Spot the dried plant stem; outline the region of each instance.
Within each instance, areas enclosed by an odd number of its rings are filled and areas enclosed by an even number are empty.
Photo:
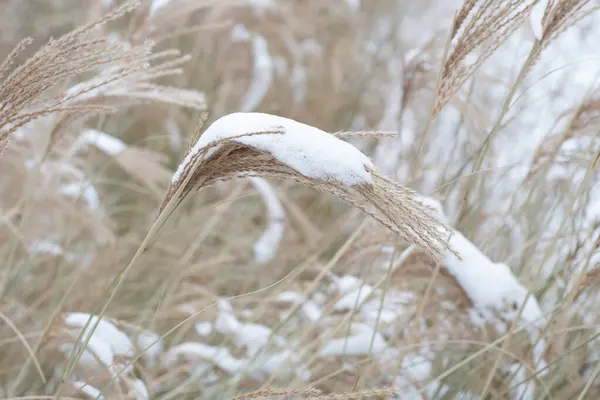
[[[33,353],[36,354],[43,344],[44,338],[51,326],[54,320],[60,313],[63,306],[72,290],[79,281],[79,279],[83,274],[85,270],[80,269],[76,276],[69,285],[67,289],[50,316],[43,330],[43,332],[33,349]],[[30,357],[29,357],[20,369],[19,374],[16,379],[9,392],[9,396],[13,395],[20,385],[23,380],[26,376],[30,363],[36,361]]]
[[[415,179],[414,173],[421,170],[420,166],[423,160],[425,146],[431,127],[431,125],[436,116],[437,96],[442,84],[444,73],[444,67],[450,52],[453,36],[453,30],[450,30],[444,48],[444,52],[440,62],[439,70],[436,79],[436,85],[433,94],[434,94],[430,104],[429,117],[426,121],[421,137],[421,139],[418,151],[416,155],[415,166],[412,170],[414,175],[410,177],[410,180]]]
[[[391,277],[396,268],[394,268],[396,252],[393,257],[391,257],[387,267],[386,274],[383,281],[384,285],[383,292],[380,298],[378,308],[377,315],[370,342],[368,354],[370,359],[371,357],[376,335],[380,328],[381,319],[381,315],[384,307],[385,299],[391,287]],[[361,390],[365,383],[363,378],[369,374],[365,373],[366,374],[360,374],[355,384],[354,391]],[[357,296],[353,311],[357,310],[358,308],[359,297]],[[370,369],[374,368],[373,363],[369,363],[366,367]],[[404,260],[401,253],[398,258],[401,264]]]
[[[491,349],[495,349],[501,352],[507,351],[503,348],[497,346],[507,340],[511,337],[508,333],[501,336],[492,342],[486,343],[484,347],[462,360],[442,373],[429,380],[429,384],[426,384],[417,391],[422,394],[426,389],[428,385],[434,382],[438,382],[448,377],[466,365]],[[525,330],[533,324],[531,321],[518,327],[514,331],[515,334]],[[549,394],[547,387],[546,389],[547,393]]]
[[[483,163],[488,153],[491,142],[501,129],[504,119],[510,108],[513,99],[516,93],[518,88],[528,73],[536,59],[541,45],[537,40],[534,44],[517,77],[511,86],[503,102],[500,113],[492,129],[481,146],[469,177],[465,191],[462,200],[457,219],[457,223],[460,223],[468,214],[467,208],[469,195],[474,188],[479,176],[478,172],[481,172]]]
[[[295,395],[295,394],[319,396],[322,392],[320,390],[312,388],[298,389],[281,389],[277,390],[269,388],[248,393],[235,397],[231,400],[245,400],[278,396],[284,396]]]
[[[137,264],[164,224],[178,204],[178,200],[186,185],[182,185],[164,207],[150,228],[148,232],[129,263],[120,273],[112,290],[103,305],[100,312],[96,314],[97,317],[95,323],[91,325],[88,331],[88,326],[91,322],[93,314],[91,315],[76,342],[75,345],[80,341],[83,333],[88,332],[85,341],[79,346],[78,351],[74,352],[69,359],[61,380],[56,391],[57,400],[59,398],[61,390],[64,384],[81,358],[101,320],[105,314],[108,307],[114,298],[129,271]],[[192,178],[189,174],[185,179],[187,183]]]
[[[35,355],[34,351],[29,344],[23,334],[18,328],[4,313],[0,312],[0,317],[4,322],[17,336],[25,348],[29,355],[29,357],[33,362],[36,368],[36,369],[40,376],[42,382],[46,383],[47,382],[40,364]]]
[[[577,399],[578,400],[584,400],[586,394],[590,389],[593,383],[596,379],[600,373],[600,364],[597,364],[583,389]]]
[[[337,400],[354,399],[366,397],[371,397],[382,396],[386,395],[399,394],[401,391],[391,388],[384,389],[371,389],[362,391],[352,392],[337,394],[332,394],[323,396],[311,397],[307,400]]]
[[[593,161],[587,169],[585,174],[570,204],[568,209],[573,209],[577,201],[581,198],[584,189],[590,181],[596,169],[600,163],[600,151],[598,151],[595,156]],[[551,256],[551,250],[555,247],[560,234],[570,218],[568,214],[567,214],[562,218],[561,223],[548,246],[548,249],[545,253],[543,259],[538,263],[538,267],[535,273],[540,274],[541,269]],[[578,287],[584,282],[586,274],[590,267],[590,263],[586,263],[586,265],[579,271],[577,276],[574,281],[573,289],[569,291],[567,298],[563,301],[562,305],[572,305],[576,299]],[[557,316],[555,313],[551,313],[551,316],[548,322],[549,325]]]

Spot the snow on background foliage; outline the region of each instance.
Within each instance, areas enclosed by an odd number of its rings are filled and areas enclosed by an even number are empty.
[[[2,156],[1,225],[0,325],[0,398],[63,394],[86,398],[229,398],[263,388],[317,388],[325,394],[393,387],[385,398],[595,398],[600,396],[597,310],[600,256],[600,188],[598,181],[600,102],[598,96],[600,15],[593,13],[549,43],[519,86],[497,135],[487,140],[509,88],[534,45],[544,39],[546,1],[537,1],[515,33],[507,38],[432,122],[431,98],[452,19],[462,2],[351,0],[289,2],[282,0],[199,2],[187,0],[145,0],[129,19],[97,29],[109,42],[132,50],[149,38],[156,43],[155,56],[145,59],[130,76],[126,66],[95,66],[96,74],[62,82],[58,99],[86,110],[96,104],[112,107],[110,116],[92,110],[82,118],[66,113],[45,116],[15,130]],[[373,167],[416,190],[438,218],[455,229],[449,243],[462,259],[450,254],[437,266],[415,247],[405,245],[351,207],[293,183],[263,178],[240,179],[205,188],[182,204],[127,278],[101,319],[97,315],[108,292],[156,217],[156,207],[167,189],[204,147],[227,138],[261,150],[305,176],[348,186],[369,185]],[[121,2],[98,0],[85,9],[57,0],[35,9],[11,0],[0,18],[0,50],[3,56],[26,34],[46,39],[101,14]],[[354,129],[396,131],[396,137],[337,137],[329,133]],[[192,143],[192,129],[201,111],[211,111],[201,135]],[[490,148],[480,170],[474,171],[477,155],[486,144]],[[12,104],[0,99],[0,118]],[[271,133],[232,138],[265,130]]]

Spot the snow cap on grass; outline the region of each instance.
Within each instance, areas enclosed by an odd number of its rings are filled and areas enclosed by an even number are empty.
[[[229,139],[269,153],[280,162],[288,166],[308,178],[337,182],[348,185],[368,184],[372,182],[371,174],[365,168],[375,168],[367,156],[351,145],[317,128],[289,119],[273,115],[258,113],[234,113],[225,116],[214,122],[198,140],[173,177],[173,183],[177,182],[180,178],[184,169],[190,164],[196,154],[209,145],[224,139]],[[263,131],[280,131],[281,133],[265,134],[239,137],[239,136]]]
[[[460,260],[451,255],[447,257],[445,265],[448,270],[457,280],[473,303],[476,308],[485,309],[494,309],[502,312],[507,319],[514,318],[519,308],[526,298],[528,291],[518,280],[507,265],[493,262],[479,249],[458,231],[451,239],[451,243],[464,259]],[[540,319],[541,313],[539,305],[531,295],[524,307],[521,318],[530,322]]]
[[[350,144],[333,135],[316,128],[287,118],[261,113],[233,113],[217,119],[203,134],[198,127],[195,134],[198,139],[176,171],[160,209],[161,213],[168,207],[170,213],[192,190],[237,177],[267,176],[291,179],[319,190],[331,193],[359,208],[395,233],[407,243],[417,245],[437,260],[441,260],[446,251],[454,253],[448,244],[449,230],[432,215],[431,209],[418,200],[416,193],[378,174],[368,157]],[[344,132],[342,136],[348,136],[353,133]]]
[[[451,248],[460,254],[462,259],[458,259],[454,254],[447,253],[444,262],[445,268],[453,275],[464,290],[476,309],[482,311],[482,315],[490,315],[486,311],[498,311],[505,320],[512,320],[518,316],[518,311],[523,307],[518,323],[527,325],[531,340],[535,344],[534,351],[534,360],[543,364],[542,356],[545,345],[542,339],[538,340],[537,328],[541,328],[546,322],[537,299],[530,294],[526,287],[522,285],[507,264],[493,262],[479,248],[456,230],[449,240]],[[440,205],[436,205],[436,200],[424,200],[434,206],[440,214],[440,219],[445,220],[446,218]],[[475,324],[481,321],[474,321]]]

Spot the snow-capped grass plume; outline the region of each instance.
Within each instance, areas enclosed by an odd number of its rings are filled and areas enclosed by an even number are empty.
[[[370,159],[349,143],[317,128],[290,119],[263,113],[235,113],[224,116],[212,123],[199,137],[174,174],[171,185],[161,207],[161,211],[172,200],[178,203],[192,190],[207,186],[216,182],[244,176],[266,176],[296,180],[316,189],[333,194],[353,204],[382,223],[408,243],[418,245],[435,258],[439,258],[446,250],[452,252],[448,244],[448,232],[444,225],[433,217],[429,208],[423,205],[412,191],[379,175]]]

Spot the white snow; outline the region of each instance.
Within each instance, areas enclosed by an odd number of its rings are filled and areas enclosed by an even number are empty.
[[[324,346],[320,352],[320,356],[359,356],[369,354],[370,348],[372,354],[381,353],[387,346],[384,337],[378,332],[374,332],[373,328],[365,324],[359,323],[353,323],[351,329],[353,334],[348,337],[333,339]],[[371,341],[373,343],[371,349]]]
[[[271,328],[264,325],[251,323],[246,323],[241,326],[241,329],[235,332],[235,341],[237,346],[246,349],[249,356],[252,356],[262,349],[267,342],[272,332]]]
[[[314,322],[320,319],[322,315],[322,311],[320,306],[315,302],[311,300],[305,298],[303,294],[295,292],[283,292],[278,295],[278,300],[284,302],[289,302],[295,304],[301,304],[301,310],[303,314],[309,321]]]
[[[512,398],[516,399],[527,400],[533,400],[535,392],[535,386],[532,379],[528,375],[526,366],[516,363],[509,365],[506,369],[505,367],[507,373],[512,375],[513,377],[511,384],[511,390]]]
[[[221,311],[216,320],[214,328],[218,332],[232,337],[237,347],[243,348],[247,349],[248,355],[253,355],[266,344],[272,332],[271,328],[264,325],[251,323],[242,323],[229,311],[225,309]],[[282,338],[276,336],[275,339],[280,345],[282,342]]]
[[[57,243],[52,240],[48,239],[43,239],[35,242],[31,244],[28,248],[28,252],[31,254],[47,254],[51,255],[58,256],[63,254],[63,250],[61,246]]]
[[[341,293],[349,293],[362,285],[362,281],[358,278],[354,276],[350,275],[345,275],[338,278],[330,285],[329,291],[332,292],[338,291]]]
[[[441,222],[445,224],[449,224],[449,221],[443,210],[442,204],[437,200],[433,198],[425,196],[418,196],[417,198],[420,202],[433,209],[432,214],[437,219]]]
[[[252,35],[248,30],[245,25],[237,23],[232,29],[231,38],[232,42],[240,42],[249,41],[252,37]]]
[[[221,310],[214,325],[214,329],[220,333],[229,336],[234,342],[236,347],[246,349],[248,355],[251,356],[255,354],[264,347],[272,333],[272,329],[262,324],[240,322],[228,308],[229,303],[225,306],[220,306]],[[274,344],[280,346],[284,344],[284,339],[276,335],[274,338]]]
[[[268,228],[254,244],[254,249],[255,261],[258,263],[266,263],[273,259],[277,251],[284,230],[282,222],[277,222],[279,223],[270,224]]]
[[[255,14],[255,15],[260,16],[264,15],[264,14],[268,9],[273,8],[275,4],[273,0],[246,0],[247,4],[252,8]]]
[[[212,323],[208,322],[199,322],[194,325],[195,330],[198,334],[199,335],[203,337],[209,336],[212,332],[213,331],[213,327]]]
[[[140,379],[135,379],[130,382],[131,386],[128,394],[135,399],[140,400],[147,400],[151,397],[145,383]]]
[[[401,323],[402,319],[411,314],[411,310],[414,306],[416,299],[415,293],[387,290],[382,300],[381,295],[364,303],[360,309],[360,314],[364,321],[368,321],[374,325],[379,320],[385,323]]]
[[[356,307],[360,307],[365,300],[373,293],[373,287],[365,283],[364,285],[345,295],[334,305],[334,310],[339,311],[349,310]]]
[[[252,371],[252,375],[257,379],[264,380],[268,377],[275,375],[280,377],[283,375],[288,376],[292,375],[304,382],[308,381],[311,377],[311,373],[305,364],[299,362],[297,353],[287,349],[280,352],[269,355],[260,359],[260,363],[255,370]]]
[[[121,331],[113,324],[105,320],[101,319],[98,324],[92,335],[92,338],[97,338],[102,340],[108,344],[115,355],[124,356],[133,354],[134,346],[132,342],[126,334]],[[97,316],[84,313],[69,313],[64,319],[65,324],[71,327],[83,329],[91,316],[91,320],[83,336],[83,340],[88,337],[94,325],[98,320]]]
[[[433,370],[432,360],[433,356],[427,345],[413,353],[405,353],[398,349],[388,349],[384,356],[392,360],[396,360],[401,357],[402,359],[398,375],[393,381],[393,386],[401,390],[404,398],[411,400],[419,400],[425,398],[440,398],[444,397],[444,388],[433,382],[429,383],[424,393],[419,392],[421,388],[428,383],[432,376]],[[457,394],[460,399],[467,398],[472,399],[476,397]]]
[[[163,352],[164,348],[163,342],[160,336],[154,332],[146,331],[142,331],[137,334],[135,338],[136,344],[139,350],[140,351],[144,351],[142,358],[150,368],[154,367],[158,359]]]
[[[545,10],[548,4],[548,0],[538,0],[532,8],[530,12],[529,18],[530,26],[533,32],[536,39],[541,40],[543,33],[543,27],[542,22]]]
[[[260,104],[270,88],[273,78],[273,61],[269,53],[268,44],[264,37],[257,35],[252,35],[253,60],[253,78],[250,86],[247,90],[241,108],[242,111],[247,112],[254,111]]]
[[[169,4],[171,0],[152,0],[152,2],[149,9],[149,14],[150,16],[154,16],[159,10],[163,8]]]
[[[297,292],[288,291],[284,292],[281,292],[278,296],[278,300],[283,302],[298,303],[302,302],[304,299],[304,295]]]
[[[206,146],[219,140],[250,133],[280,129],[283,133],[257,135],[234,138],[233,140],[269,153],[278,160],[287,165],[306,177],[329,181],[333,181],[347,185],[371,184],[372,178],[366,168],[374,168],[370,159],[350,144],[339,139],[317,128],[289,119],[273,115],[260,113],[233,113],[220,118],[207,129],[180,165],[173,177],[172,182],[177,183],[183,171],[197,153]]]
[[[181,131],[178,125],[175,121],[171,120],[167,120],[165,123],[165,127],[169,137],[170,143],[172,149],[178,151],[183,148],[183,136]]]
[[[360,8],[361,4],[361,0],[345,0],[352,11],[358,11]]]
[[[97,337],[93,336],[88,342],[86,350],[84,350],[81,357],[80,356],[79,364],[93,368],[97,366],[99,361],[104,367],[111,367],[114,362],[114,353],[109,343]],[[70,357],[75,349],[74,343],[64,343],[59,346],[59,349],[68,357]]]
[[[292,75],[290,79],[290,83],[293,89],[293,98],[295,104],[300,104],[304,101],[306,97],[308,76],[306,70],[303,66],[299,64],[295,64],[293,68]]]
[[[254,177],[249,179],[262,198],[267,209],[268,221],[268,226],[259,239],[254,243],[254,250],[255,260],[259,263],[266,263],[273,259],[280,245],[284,231],[284,223],[285,213],[275,191],[269,182],[262,178]]]
[[[98,130],[92,129],[86,129],[82,134],[81,141],[86,144],[93,145],[108,155],[115,156],[120,154],[125,151],[127,147],[126,144],[119,139],[107,133]]]
[[[445,257],[444,266],[457,280],[473,303],[473,307],[483,312],[493,310],[499,312],[504,319],[509,320],[516,318],[521,305],[525,303],[518,324],[524,323],[529,326],[528,330],[532,343],[537,343],[539,335],[536,328],[541,328],[546,322],[537,299],[529,294],[527,288],[522,285],[506,264],[492,262],[482,251],[459,232],[455,230],[449,241],[449,246],[461,255],[462,260],[457,259],[453,254],[448,252]],[[542,339],[534,348],[534,358],[536,363],[543,364],[542,356],[545,345]],[[447,220],[437,200],[422,198],[423,202],[433,205],[438,210],[440,219]],[[477,319],[474,324],[480,323],[479,317]]]
[[[315,301],[307,300],[302,304],[301,309],[304,315],[309,321],[314,322],[318,321],[322,317],[322,312],[321,307],[314,302]]]
[[[230,312],[223,310],[218,316],[214,327],[216,331],[225,334],[233,334],[241,328],[241,324],[239,320]]]
[[[231,312],[233,311],[233,307],[230,302],[226,299],[219,299],[217,302],[217,304],[218,308],[222,311],[226,311]]]
[[[463,260],[459,260],[450,253],[445,259],[445,266],[448,270],[458,281],[472,301],[475,307],[483,309],[488,308],[499,310],[503,312],[507,319],[514,318],[519,307],[527,297],[528,291],[518,280],[507,265],[500,263],[494,263],[471,242],[459,232],[455,232],[450,241],[450,246],[460,254]],[[538,302],[530,296],[521,316],[525,321],[533,321],[540,318],[542,314]]]
[[[104,398],[101,391],[95,387],[85,382],[81,381],[74,381],[72,384],[78,391],[92,398],[100,400],[103,400]]]
[[[168,366],[172,365],[180,356],[189,361],[193,361],[199,359],[203,359],[211,361],[220,368],[231,374],[238,372],[243,369],[246,363],[232,356],[228,349],[224,347],[217,347],[195,342],[186,342],[173,347],[166,353],[164,361],[167,367]]]
[[[58,192],[63,195],[71,198],[84,200],[90,209],[95,210],[99,210],[101,207],[99,197],[97,192],[91,183],[87,182],[82,182],[78,183],[70,183],[62,185],[59,189]]]

